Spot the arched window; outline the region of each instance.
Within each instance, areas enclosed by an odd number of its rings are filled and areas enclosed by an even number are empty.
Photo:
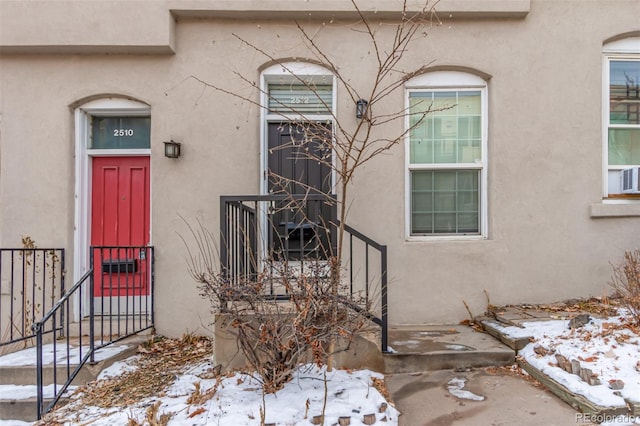
[[[302,162],[290,150],[296,147],[290,142],[299,136],[296,127],[292,123],[312,123],[316,133],[332,133],[336,111],[336,85],[335,76],[323,66],[306,62],[284,62],[266,67],[261,73],[262,149],[261,192],[266,194],[273,191],[273,180],[268,177],[274,175],[292,178],[288,174],[300,167],[289,167],[292,161]],[[312,173],[305,174],[305,182],[300,182],[303,187],[313,188],[326,193],[332,193],[334,178],[332,168],[327,165],[318,166],[315,162],[310,162]]]
[[[484,79],[474,74],[456,71],[434,71],[411,79],[406,85],[406,107],[408,112],[406,124],[409,131],[406,144],[407,236],[411,239],[442,237],[453,238],[484,238],[487,234],[487,84]]]
[[[279,119],[283,116],[308,116],[312,118],[332,116],[335,108],[334,77],[330,71],[320,65],[302,62],[288,62],[270,66],[262,71],[262,85],[263,99],[262,103],[265,107],[266,116]]]

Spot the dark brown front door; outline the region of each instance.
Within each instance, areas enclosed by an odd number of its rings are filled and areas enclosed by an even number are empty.
[[[270,123],[268,129],[268,194],[297,195],[303,194],[314,195],[332,194],[332,176],[331,128],[330,124],[311,123],[298,125],[294,123],[285,122],[281,123]],[[299,259],[303,257],[326,258],[328,255],[330,235],[335,215],[335,204],[324,200],[309,200],[305,202],[296,202],[289,200],[274,206],[271,217],[272,227],[271,239],[273,243],[272,247],[276,254],[286,252],[289,259]]]

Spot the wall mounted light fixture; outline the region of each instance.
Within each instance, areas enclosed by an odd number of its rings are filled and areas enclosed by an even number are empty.
[[[358,99],[356,102],[356,118],[360,119],[365,118],[368,112],[368,101],[367,101],[363,99]]]
[[[181,153],[181,143],[176,142],[172,140],[168,142],[164,142],[164,153],[165,157],[169,158],[173,158],[176,159],[180,157]]]

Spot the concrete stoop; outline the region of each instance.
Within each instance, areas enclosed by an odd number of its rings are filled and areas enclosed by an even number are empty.
[[[36,413],[37,401],[36,397],[30,397],[30,398],[15,400],[0,400],[0,420],[17,420],[27,422],[35,421],[37,416]],[[44,398],[45,404],[46,406],[53,400],[50,398]]]
[[[347,349],[338,351],[334,358],[335,365],[339,368],[355,369],[366,368],[387,374],[402,373],[413,373],[446,369],[462,369],[495,366],[512,365],[515,361],[515,351],[511,349],[487,334],[475,331],[470,327],[459,325],[443,325],[437,326],[416,325],[412,326],[391,326],[388,331],[388,345],[391,353],[380,353],[380,331],[375,329],[359,333],[349,344]],[[248,364],[238,349],[234,332],[219,316],[215,329],[214,363],[221,363],[224,372],[245,367]]]
[[[0,388],[10,386],[20,386],[19,391],[29,395],[29,397],[21,398],[6,398],[0,399],[0,420],[12,420],[35,421],[37,404],[36,397],[36,367],[34,358],[33,365],[11,366],[0,366]],[[116,354],[106,357],[91,365],[85,364],[74,379],[70,386],[79,386],[95,380],[101,371],[115,363],[136,354],[139,345],[148,340],[148,336],[133,336],[111,345],[127,347]],[[66,364],[57,366],[45,365],[43,369],[43,386],[52,385],[54,377],[54,370],[59,387],[67,378],[67,368]],[[72,364],[69,371],[73,371],[78,366]],[[44,398],[47,403],[53,399]]]
[[[389,345],[392,352],[383,355],[384,361],[384,370],[386,374],[418,372],[451,369],[463,369],[510,365],[515,362],[515,350],[509,348],[489,335],[475,331],[470,327],[461,325],[427,326],[397,326],[389,328]]]

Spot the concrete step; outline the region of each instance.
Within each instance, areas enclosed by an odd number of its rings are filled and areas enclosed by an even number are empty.
[[[36,383],[36,348],[34,347],[0,357],[0,385],[10,384],[17,385],[32,385]],[[97,350],[95,356],[95,364],[86,364],[76,377],[74,383],[83,384],[95,379],[102,370],[115,362],[135,354],[138,345],[147,340],[147,336],[135,336],[109,346]],[[78,364],[80,357],[84,357],[88,350],[88,346],[83,346],[81,354],[78,346],[71,343],[69,352],[67,356],[67,347],[65,342],[60,342],[56,345],[57,359],[57,365],[54,369],[53,360],[53,344],[43,346],[43,385],[53,384],[54,374],[58,383],[62,380],[66,380],[67,375],[74,370]],[[71,360],[67,367],[67,359]]]
[[[0,357],[0,420],[13,420],[34,421],[36,417],[36,368],[35,347]],[[117,362],[135,354],[138,346],[148,340],[148,336],[133,336],[96,351],[95,364],[85,364],[72,383],[72,386],[80,386],[96,379],[102,370]],[[45,365],[43,369],[43,384],[49,387],[52,394],[54,370],[56,371],[56,379],[58,386],[62,385],[68,376],[66,360],[61,356],[55,369],[51,357],[45,355]],[[56,345],[60,355],[66,356],[66,343]],[[77,363],[72,354],[72,362],[69,367],[71,373],[76,367]],[[53,347],[44,347],[50,351],[44,353],[53,354]],[[45,397],[48,389],[45,388]]]
[[[384,370],[385,374],[418,372],[451,369],[461,369],[509,365],[515,363],[515,351],[487,334],[478,332],[467,326],[457,325],[417,326],[393,326],[389,328],[389,346],[393,352],[383,355],[384,363]]]
[[[96,336],[105,336],[105,338],[116,338],[128,334],[146,327],[151,323],[150,317],[146,315],[123,315],[119,317],[99,316],[95,316],[94,321],[94,332]],[[88,336],[90,332],[90,319],[86,319],[69,325],[69,336]],[[152,329],[148,329],[138,334],[147,335],[152,333]]]
[[[531,342],[531,336],[512,337],[503,332],[503,328],[511,326],[510,324],[505,324],[491,318],[485,318],[480,321],[485,331],[492,336],[517,352],[524,348],[528,344]]]
[[[94,333],[96,341],[102,340],[115,340],[123,336],[134,333],[137,330],[148,327],[151,323],[150,317],[146,315],[132,315],[128,316],[122,315],[120,317],[96,316],[94,320]],[[63,340],[67,335],[76,340],[81,336],[84,338],[90,335],[90,319],[83,319],[82,321],[71,323],[61,331],[65,336],[60,336],[60,330],[56,334],[56,339]],[[26,347],[34,347],[37,338],[33,337],[25,341],[5,345],[0,348],[0,357],[4,355],[22,350]],[[46,344],[51,343],[53,339],[53,334],[49,333],[43,334],[43,342]],[[150,335],[154,333],[154,329],[152,327],[138,333],[136,335]]]
[[[8,400],[0,399],[0,421],[12,420],[16,420],[24,422],[32,422],[37,420],[36,417],[37,398],[34,396],[28,398]],[[49,405],[53,399],[51,398],[44,398],[45,407]],[[61,404],[67,403],[62,399],[58,402]]]
[[[11,400],[6,400],[0,399],[0,420],[17,420],[27,422],[35,421],[37,416],[35,411],[36,411],[37,402],[36,398],[27,398],[29,399]],[[47,404],[51,402],[51,399],[47,400]]]
[[[36,366],[17,366],[15,367],[0,367],[0,385],[5,385],[9,384],[19,386],[35,385],[37,381],[36,374]],[[92,366],[87,366],[87,368],[83,368],[74,379],[73,384],[84,384],[95,379],[95,374],[90,371]],[[54,369],[52,365],[43,367],[43,385],[51,385],[54,381]],[[62,366],[58,366],[55,371],[56,382],[65,381],[68,376],[67,365]],[[77,364],[69,365],[69,374],[75,370]]]

